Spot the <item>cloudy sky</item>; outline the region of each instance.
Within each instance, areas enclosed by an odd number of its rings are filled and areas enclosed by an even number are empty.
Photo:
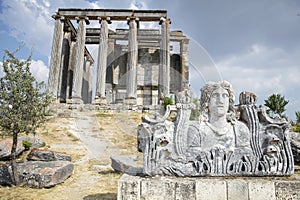
[[[261,105],[268,96],[274,93],[278,93],[285,96],[289,101],[286,113],[290,119],[295,119],[294,112],[300,110],[300,0],[222,0],[171,0],[167,1],[155,0],[100,0],[96,1],[90,0],[0,0],[0,56],[2,57],[4,49],[14,50],[22,42],[26,43],[26,47],[19,56],[26,58],[33,47],[33,57],[31,69],[38,79],[47,81],[49,62],[54,24],[54,20],[50,17],[60,8],[86,8],[147,9],[164,9],[168,11],[168,16],[172,21],[171,30],[182,30],[190,39],[190,67],[191,73],[190,77],[192,90],[197,94],[206,81],[226,80],[232,83],[237,96],[242,90],[251,91],[257,94]],[[97,52],[97,47],[92,49]]]

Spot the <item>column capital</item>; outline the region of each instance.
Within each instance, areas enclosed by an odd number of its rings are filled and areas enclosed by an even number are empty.
[[[160,20],[159,24],[161,25],[163,22],[171,24],[171,20],[172,19],[168,18],[161,17]]]
[[[108,21],[106,22],[109,24],[113,23],[111,22],[111,18],[109,17],[97,17],[97,21],[98,19],[100,24],[102,20]]]
[[[66,20],[65,19],[65,17],[58,14],[54,14],[53,16],[52,14],[52,18],[56,20],[59,19],[62,21]]]
[[[89,25],[90,23],[89,22],[89,18],[85,16],[77,16],[76,18],[75,16],[75,21],[76,19],[78,24],[80,20],[85,20],[86,24]]]
[[[134,21],[138,24],[136,25],[139,25],[139,21],[140,19],[139,18],[134,16],[131,16],[126,18],[128,26],[130,22],[130,21]]]
[[[184,40],[183,38],[180,42],[180,43],[185,44],[189,44],[189,40],[191,39],[186,38]]]

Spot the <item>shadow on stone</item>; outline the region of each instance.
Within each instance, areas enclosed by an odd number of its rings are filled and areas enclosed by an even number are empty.
[[[97,194],[89,195],[83,198],[83,200],[113,200],[117,199],[117,194],[115,193],[108,193],[102,194],[101,193]]]

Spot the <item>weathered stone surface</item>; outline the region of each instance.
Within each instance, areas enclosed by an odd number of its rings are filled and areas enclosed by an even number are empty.
[[[32,161],[59,161],[57,160],[66,161],[71,161],[71,156],[64,153],[61,153],[53,151],[48,150],[36,149],[32,149],[30,153],[27,156],[27,160]]]
[[[47,188],[52,187],[56,185],[65,181],[68,177],[72,175],[74,168],[74,164],[68,161],[53,161],[49,162],[35,161],[28,161],[30,162],[19,163],[17,164],[18,172],[21,184],[22,185],[27,187],[36,188]],[[0,185],[12,185],[12,173],[10,165],[7,164],[0,167]]]
[[[290,199],[299,199],[300,195],[300,179],[295,176],[293,181],[289,180],[289,178],[282,177],[274,179],[272,178],[264,179],[257,177],[246,178],[244,177],[209,177],[195,178],[183,177],[161,176],[148,177],[132,176],[125,174],[120,179],[118,183],[118,200],[128,199],[143,200],[157,199],[164,200],[174,199],[179,200],[193,199],[200,200],[267,200]]]
[[[248,200],[249,194],[248,185],[247,181],[241,180],[233,180],[229,182],[227,182],[227,196],[228,200],[237,200],[235,199],[244,200]]]
[[[262,200],[263,200],[270,199],[268,200],[276,199],[275,192],[275,187],[274,182],[270,181],[265,181],[261,180],[259,181],[252,181],[248,183],[249,193],[249,199]]]
[[[293,200],[300,199],[300,183],[296,181],[287,181],[283,182],[277,182],[275,183],[276,193],[276,198],[281,200],[282,199],[291,199]]]
[[[138,128],[138,148],[144,155],[144,166],[143,170],[144,174],[152,176],[157,175],[198,176],[273,176],[292,175],[294,172],[294,162],[290,143],[289,124],[285,119],[277,118],[271,118],[266,111],[266,107],[256,105],[257,96],[250,92],[242,92],[240,95],[240,105],[234,106],[235,99],[233,90],[231,84],[225,81],[207,83],[201,90],[200,112],[201,114],[198,121],[190,121],[191,110],[195,107],[191,101],[193,98],[190,91],[186,90],[179,93],[176,98],[176,105],[171,106],[167,106],[167,110],[164,116],[155,116],[153,119],[146,116],[143,117],[143,122]],[[176,113],[176,119],[171,119],[173,113]]]
[[[12,146],[13,142],[12,139],[7,139],[0,141],[0,160],[6,160],[10,159]],[[18,140],[17,149],[16,151],[16,155],[20,155],[25,149],[22,143],[22,141]]]
[[[161,192],[157,192],[157,191],[161,191],[162,188],[164,188],[164,183],[160,181],[159,180],[159,179],[154,178],[152,179],[146,180],[140,183],[141,189],[141,195],[140,193],[141,199],[150,200],[157,200],[161,199]],[[174,199],[175,196],[170,195],[168,199]],[[175,190],[174,190],[174,194],[175,194]],[[176,188],[171,188],[173,189],[175,189]]]
[[[197,198],[197,199],[202,200],[210,199],[219,200],[227,199],[227,192],[226,181],[221,179],[208,179],[204,180],[197,180],[196,183],[196,190],[194,191]]]
[[[141,181],[138,177],[134,178],[136,177],[125,175],[125,176],[123,175],[119,181],[118,184],[118,200],[136,200],[141,199],[140,183]]]
[[[292,132],[291,135],[291,146],[294,158],[295,163],[300,164],[300,133],[298,133]]]
[[[99,173],[104,172],[112,171],[114,169],[110,166],[112,165],[93,165],[92,169],[97,172]]]
[[[111,159],[111,166],[114,170],[118,172],[123,172],[132,175],[138,175],[142,174],[143,170],[141,166],[138,166],[136,162],[134,157],[132,156],[112,156]]]
[[[23,141],[21,142],[26,141],[27,141],[31,143],[30,149],[37,148],[39,148],[45,146],[45,142],[40,138],[36,136],[22,136],[17,139],[21,141]]]

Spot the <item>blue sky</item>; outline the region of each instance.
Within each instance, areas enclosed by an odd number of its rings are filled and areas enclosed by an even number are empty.
[[[232,83],[237,96],[242,90],[251,91],[257,94],[261,105],[268,96],[274,93],[279,93],[283,95],[290,101],[286,112],[289,118],[295,119],[294,112],[300,110],[300,16],[300,1],[296,0],[226,0],[222,1],[216,0],[187,0],[183,1],[175,0],[170,1],[150,0],[101,0],[97,1],[87,0],[0,0],[0,56],[2,57],[4,49],[14,50],[21,42],[25,42],[26,46],[19,57],[27,58],[31,48],[34,48],[31,70],[36,75],[37,79],[47,81],[50,54],[54,21],[51,17],[59,8],[89,8],[150,9],[166,9],[172,21],[171,30],[182,30],[190,39],[190,68],[191,72],[190,79],[192,90],[199,96],[199,90],[206,81],[223,79]],[[97,47],[90,47],[91,52],[97,55]]]

